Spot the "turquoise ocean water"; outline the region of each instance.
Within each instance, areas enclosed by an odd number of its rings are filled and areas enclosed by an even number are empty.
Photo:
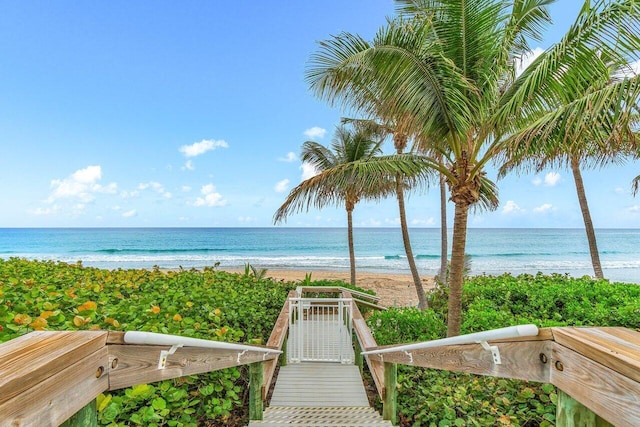
[[[84,265],[110,269],[121,268],[150,268],[156,265],[162,268],[186,268],[210,266],[218,262],[221,268],[242,268],[247,263],[260,268],[278,269],[326,270],[349,271],[346,229],[342,228],[88,228],[18,229],[0,229],[0,258],[19,257],[44,260],[57,260],[74,263],[81,260]],[[579,276],[593,274],[585,233],[583,229],[468,229],[467,252],[472,258],[472,274],[483,274],[555,272]],[[354,233],[357,266],[359,271],[409,273],[399,228],[357,228]],[[602,229],[596,231],[605,277],[615,281],[640,283],[640,229]],[[421,275],[435,275],[439,267],[440,229],[411,229],[413,251]]]

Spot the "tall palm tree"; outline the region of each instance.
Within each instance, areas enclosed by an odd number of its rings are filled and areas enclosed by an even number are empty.
[[[405,192],[405,188],[406,184],[402,173],[398,172],[395,175],[395,193],[398,204],[401,233],[406,256],[416,291],[418,302],[418,308],[422,310],[427,309],[427,301],[425,291],[418,271],[413,252],[410,238],[406,213]],[[350,122],[359,127],[384,136],[391,136],[393,140],[395,150],[398,155],[402,155],[407,147],[408,137],[406,133],[404,133],[401,122],[385,124],[380,124],[373,120],[363,120],[343,119],[343,121]]]
[[[343,33],[319,44],[321,49],[313,57],[306,76],[314,92],[331,103],[342,102],[364,113],[384,118],[408,117],[406,132],[415,135],[429,135],[433,150],[441,154],[443,161],[431,156],[426,163],[447,177],[451,201],[455,204],[448,311],[448,336],[460,334],[461,305],[468,210],[485,202],[492,206],[497,204],[495,185],[486,178],[485,167],[508,147],[535,144],[543,138],[532,130],[544,133],[555,127],[564,128],[571,138],[584,131],[596,144],[610,138],[610,134],[592,131],[586,124],[594,120],[606,122],[613,110],[617,119],[626,120],[625,110],[636,103],[640,87],[637,79],[627,79],[596,91],[574,98],[570,87],[594,80],[602,70],[593,66],[594,56],[637,58],[640,6],[638,0],[600,1],[592,8],[586,4],[576,22],[560,42],[549,49],[521,74],[516,77],[514,61],[530,52],[527,40],[541,40],[543,30],[550,22],[548,7],[552,0],[397,0],[401,16],[391,21],[379,31],[371,44],[355,34]],[[386,110],[381,111],[371,103],[370,91],[383,101]]]
[[[312,141],[305,142],[302,147],[301,160],[310,164],[320,173],[314,177],[306,180],[292,190],[283,204],[274,215],[274,222],[284,221],[290,214],[312,204],[312,198],[317,208],[338,201],[343,202],[347,213],[348,229],[348,241],[350,265],[350,280],[352,285],[356,285],[356,272],[352,214],[355,206],[363,197],[371,197],[376,195],[368,194],[366,190],[353,185],[338,185],[336,177],[333,173],[338,167],[359,161],[364,161],[382,153],[381,146],[383,139],[377,136],[375,132],[365,129],[353,130],[341,125],[336,130],[330,148]]]

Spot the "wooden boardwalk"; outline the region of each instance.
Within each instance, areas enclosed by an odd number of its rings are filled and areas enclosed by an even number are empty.
[[[344,364],[316,362],[305,362],[297,364],[291,364],[280,368],[270,405],[280,407],[367,407],[369,404],[362,380],[357,366]]]

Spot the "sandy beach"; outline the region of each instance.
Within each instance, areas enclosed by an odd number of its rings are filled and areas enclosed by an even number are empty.
[[[379,304],[386,307],[399,306],[413,306],[417,305],[417,297],[413,282],[411,275],[405,274],[358,272],[356,276],[357,286],[366,289],[373,290],[381,299]],[[266,276],[275,280],[294,281],[300,281],[304,280],[309,271],[297,270],[268,270]],[[350,281],[350,272],[320,271],[311,271],[311,280],[342,280],[348,282]],[[426,276],[421,278],[425,290],[433,288],[435,284],[434,276]],[[232,272],[239,272],[237,269]]]

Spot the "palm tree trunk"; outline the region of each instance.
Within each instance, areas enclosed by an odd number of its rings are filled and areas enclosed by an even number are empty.
[[[444,175],[441,172],[440,177],[440,191],[441,213],[441,254],[440,273],[438,279],[441,284],[446,282],[448,254],[447,227],[447,211],[446,184]]]
[[[447,337],[459,335],[461,330],[462,292],[464,276],[466,239],[466,233],[469,205],[464,203],[456,203],[455,208],[452,243],[451,270],[450,275],[448,305],[448,312]]]
[[[593,267],[596,278],[600,279],[604,278],[599,256],[596,239],[595,232],[588,205],[583,182],[579,166],[579,161],[575,158],[571,158],[571,167],[576,187],[579,202],[584,222]]]
[[[353,234],[352,209],[347,209],[348,221],[348,241],[350,264],[350,281],[351,285],[356,286],[356,275],[355,256]]]
[[[427,302],[424,290],[415,262],[411,246],[406,218],[406,214],[404,198],[403,181],[402,177],[399,173],[396,177],[396,190],[398,202],[401,227],[402,234],[405,251],[413,279],[416,290],[419,303],[418,308],[422,310],[427,309]]]

